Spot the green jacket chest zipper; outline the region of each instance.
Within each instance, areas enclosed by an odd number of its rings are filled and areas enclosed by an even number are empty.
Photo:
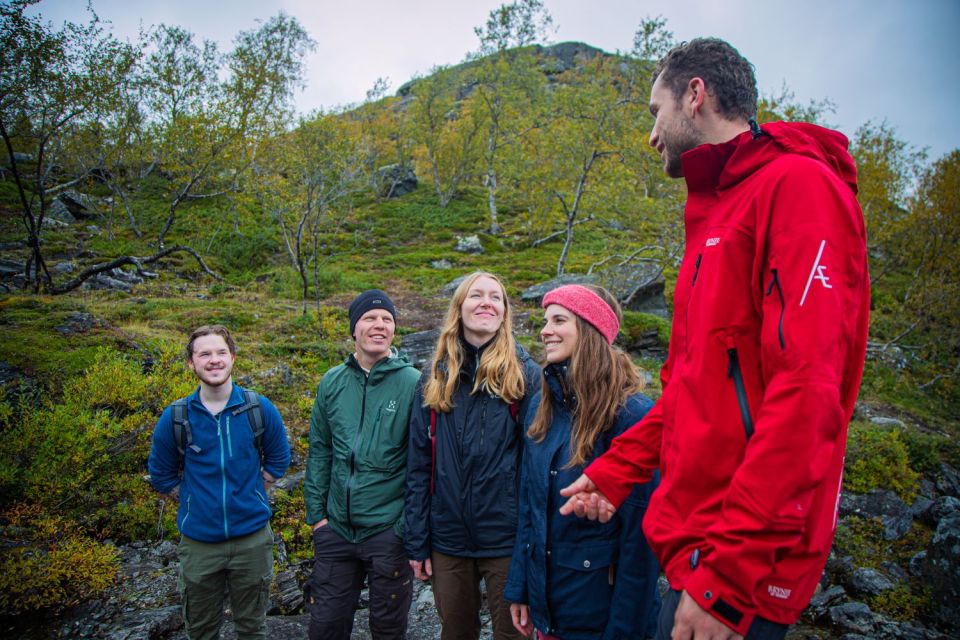
[[[360,445],[365,416],[367,393],[367,388],[369,381],[369,375],[364,375],[362,395],[361,411],[356,433],[351,449],[349,461],[349,468],[345,491],[345,500],[347,525],[353,528],[351,510],[351,500],[352,486],[354,481],[357,452]]]

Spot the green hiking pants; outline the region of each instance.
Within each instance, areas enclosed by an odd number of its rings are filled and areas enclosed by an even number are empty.
[[[262,529],[249,535],[217,543],[204,543],[182,536],[178,548],[180,563],[179,585],[188,640],[217,640],[223,617],[225,591],[229,591],[230,605],[238,640],[266,640],[265,621],[273,570],[273,534],[268,524]]]

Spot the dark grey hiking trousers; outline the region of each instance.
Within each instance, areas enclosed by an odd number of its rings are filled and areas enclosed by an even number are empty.
[[[369,584],[369,624],[373,640],[402,640],[406,633],[408,615],[412,597],[412,573],[401,541],[391,528],[359,543],[350,543],[326,525],[313,532],[314,552],[314,567],[307,584],[307,605],[310,615],[309,640],[350,640],[355,612],[365,576]]]

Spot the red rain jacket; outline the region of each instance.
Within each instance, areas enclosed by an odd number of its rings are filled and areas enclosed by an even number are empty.
[[[724,144],[699,146],[680,157],[689,193],[685,212],[686,248],[676,285],[673,323],[668,358],[662,370],[663,395],[646,417],[617,439],[610,451],[587,468],[586,473],[616,506],[637,482],[648,480],[659,465],[663,478],[644,519],[644,531],[673,588],[686,590],[701,607],[742,635],[757,615],[786,625],[795,622],[809,601],[821,575],[835,532],[847,432],[862,376],[868,327],[869,289],[864,222],[856,197],[856,170],[842,134],[809,124],[771,123],[756,140],[748,131]]]

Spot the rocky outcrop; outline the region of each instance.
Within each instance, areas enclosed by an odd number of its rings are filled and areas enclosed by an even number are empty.
[[[376,170],[375,181],[380,198],[386,198],[399,197],[415,191],[418,185],[418,180],[412,165],[402,165],[397,163],[384,166]]]
[[[464,253],[471,254],[484,254],[484,249],[477,235],[459,236],[454,250]]]
[[[873,490],[865,494],[843,493],[839,507],[840,527],[850,527],[852,517],[882,525],[882,540],[892,545],[898,544],[918,526],[932,528],[934,532],[928,548],[917,552],[904,567],[883,557],[867,558],[868,566],[856,566],[853,557],[840,557],[832,553],[823,578],[824,589],[814,595],[804,615],[805,620],[830,627],[835,637],[852,640],[857,638],[939,640],[956,637],[960,631],[960,511],[960,501],[957,497],[956,469],[944,463],[935,476],[922,481],[920,495],[909,506],[892,491]],[[869,603],[898,598],[907,599],[930,596],[933,617],[920,620],[899,621],[871,608]]]
[[[440,333],[440,329],[433,329],[431,330],[403,335],[399,351],[416,367],[421,370],[430,362]]]
[[[620,302],[624,309],[654,314],[666,318],[670,317],[664,296],[664,281],[659,269],[653,265],[641,264],[614,268],[595,274],[565,274],[544,282],[529,287],[521,293],[521,300],[539,306],[544,295],[552,289],[568,284],[589,284],[602,286],[609,290]]]
[[[101,273],[91,278],[83,283],[83,288],[88,289],[96,289],[119,290],[127,293],[131,292],[134,286],[143,283],[144,279],[134,272],[117,267],[106,273]]]

